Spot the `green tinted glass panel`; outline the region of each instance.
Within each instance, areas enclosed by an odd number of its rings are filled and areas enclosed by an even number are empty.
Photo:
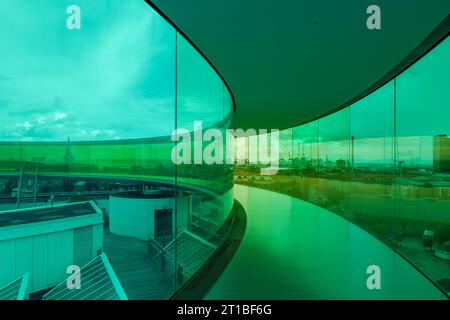
[[[59,210],[62,215],[70,213],[70,204],[85,206],[88,200],[99,213],[102,221],[81,230],[73,229],[74,245],[69,235],[56,232],[58,221],[47,230],[49,241],[38,241],[40,252],[28,252],[26,240],[17,251],[24,253],[15,259],[7,251],[0,251],[0,260],[9,262],[0,272],[0,286],[16,279],[9,279],[17,272],[30,271],[32,280],[31,293],[57,285],[65,279],[67,266],[76,263],[85,264],[103,251],[110,260],[112,268],[129,299],[167,299],[204,264],[225,237],[233,206],[232,164],[175,166],[171,154],[175,144],[170,138],[177,126],[192,131],[193,121],[202,121],[206,129],[215,125],[222,134],[229,125],[234,107],[231,95],[222,80],[202,56],[144,1],[136,0],[121,2],[106,0],[93,1],[79,0],[75,8],[60,0],[44,0],[36,3],[20,0],[9,1],[0,12],[0,38],[4,44],[0,53],[0,120],[0,211],[24,212],[30,218],[36,210]],[[73,16],[79,10],[80,28],[70,28]],[[0,241],[0,247],[7,248],[15,245],[14,238]],[[199,259],[190,245],[199,245],[205,253]],[[65,250],[62,258],[55,251],[57,246]],[[34,264],[46,269],[27,269]],[[42,252],[50,252],[46,259]]]

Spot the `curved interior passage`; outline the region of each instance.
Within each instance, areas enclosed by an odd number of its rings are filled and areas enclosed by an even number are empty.
[[[243,206],[247,215],[247,228],[238,250],[223,273],[205,296],[204,299],[447,299],[442,292],[403,258],[377,239],[345,219],[329,211],[302,200],[278,193],[251,187],[235,185],[235,197]],[[368,290],[367,281],[371,275],[366,272],[370,265],[377,265],[380,269],[381,290]]]
[[[280,167],[276,175],[262,177],[259,166],[250,163],[244,158],[234,171],[236,183],[262,188],[296,197],[322,207],[358,225],[398,252],[412,263],[445,292],[450,293],[450,121],[450,96],[448,88],[448,80],[450,76],[450,38],[447,37],[409,68],[377,90],[346,108],[313,122],[279,132]],[[248,154],[252,143],[240,144],[246,148],[241,154]]]
[[[80,0],[78,6],[69,6],[62,0],[41,0],[39,4],[24,0],[10,0],[0,13],[0,36],[3,44],[0,59],[0,198],[0,288],[30,273],[30,292],[35,299],[65,280],[68,266],[84,266],[104,252],[111,261],[111,266],[129,299],[161,299],[170,297],[197,272],[221,244],[232,220],[233,192],[233,165],[222,164],[225,156],[214,152],[214,157],[223,160],[213,165],[193,163],[196,156],[207,152],[207,144],[194,140],[195,121],[204,129],[216,127],[217,136],[222,136],[233,120],[232,98],[221,78],[203,58],[174,28],[143,1]],[[275,176],[259,176],[260,168],[244,161],[234,168],[237,183],[266,188],[288,196],[239,186],[237,194],[249,211],[249,229],[241,249],[208,297],[230,294],[250,298],[269,296],[275,292],[286,298],[363,297],[420,298],[442,298],[441,292],[395,253],[351,223],[362,227],[403,255],[446,292],[450,292],[450,154],[449,99],[448,90],[450,41],[445,39],[413,66],[373,93],[345,109],[313,122],[280,132],[280,168]],[[368,265],[380,266],[382,274],[382,291],[366,290]],[[183,129],[184,149],[174,149],[171,133],[176,129]],[[186,162],[175,165],[180,158]]]

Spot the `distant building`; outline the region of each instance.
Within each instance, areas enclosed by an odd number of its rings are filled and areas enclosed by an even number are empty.
[[[340,169],[345,169],[346,167],[347,162],[343,159],[340,159],[336,161],[336,167]]]
[[[46,162],[46,157],[32,157],[31,160],[31,162],[36,163],[42,163]]]
[[[446,135],[436,135],[433,140],[433,169],[435,173],[450,173],[450,138]]]

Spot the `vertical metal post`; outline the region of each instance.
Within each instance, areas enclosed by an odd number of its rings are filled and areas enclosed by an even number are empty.
[[[16,206],[18,210],[20,207],[20,198],[22,186],[23,169],[23,166],[21,166],[19,178],[19,180],[17,192],[17,202]]]

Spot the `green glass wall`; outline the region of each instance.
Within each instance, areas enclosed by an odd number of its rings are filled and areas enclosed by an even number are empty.
[[[288,194],[311,202],[327,209],[362,227],[402,255],[444,291],[449,293],[450,225],[450,98],[447,87],[450,74],[450,41],[448,37],[405,71],[369,95],[344,109],[315,121],[280,132],[280,169],[276,175],[261,177],[258,168],[244,163],[235,168],[235,179],[237,183],[254,186]]]
[[[176,144],[170,137],[175,128],[183,128],[192,132],[194,121],[201,121],[204,130],[214,126],[223,133],[232,120],[233,104],[230,92],[216,72],[190,44],[143,0],[119,1],[73,1],[80,9],[81,29],[67,28],[69,4],[65,1],[44,0],[37,3],[20,0],[3,3],[0,15],[0,38],[3,44],[0,54],[0,117],[2,124],[0,131],[0,215],[7,210],[25,209],[63,203],[92,200],[104,211],[103,247],[129,299],[166,299],[191,278],[207,262],[226,235],[232,218],[233,198],[232,166],[222,163],[211,165],[174,165],[170,154]],[[148,239],[140,239],[117,234],[110,228],[111,196],[148,197],[159,191],[164,191],[172,212],[171,225]],[[0,261],[14,259],[5,253],[0,239]],[[8,281],[9,274],[0,270],[0,288]],[[126,222],[128,212],[121,217]]]
[[[230,125],[233,109],[231,96],[225,85],[212,68],[206,63],[204,59],[189,43],[189,42],[178,33],[177,38],[177,111],[176,116],[177,128],[183,128],[191,133],[191,163],[183,163],[176,167],[176,185],[192,184],[208,189],[193,198],[190,230],[197,236],[201,237],[202,242],[194,242],[192,238],[182,233],[185,227],[182,221],[177,221],[177,231],[180,235],[176,245],[175,256],[177,261],[176,276],[176,284],[177,290],[190,279],[209,258],[225,237],[232,222],[230,213],[234,205],[232,164],[226,164],[226,154],[222,148],[225,142],[225,132]],[[205,153],[216,157],[216,163],[206,163]],[[218,134],[207,139],[205,134],[208,129],[213,129]],[[215,142],[219,143],[218,148],[208,151],[209,145]],[[196,163],[196,158],[200,154],[202,159],[201,163]],[[177,207],[182,206],[182,199],[178,198]]]

